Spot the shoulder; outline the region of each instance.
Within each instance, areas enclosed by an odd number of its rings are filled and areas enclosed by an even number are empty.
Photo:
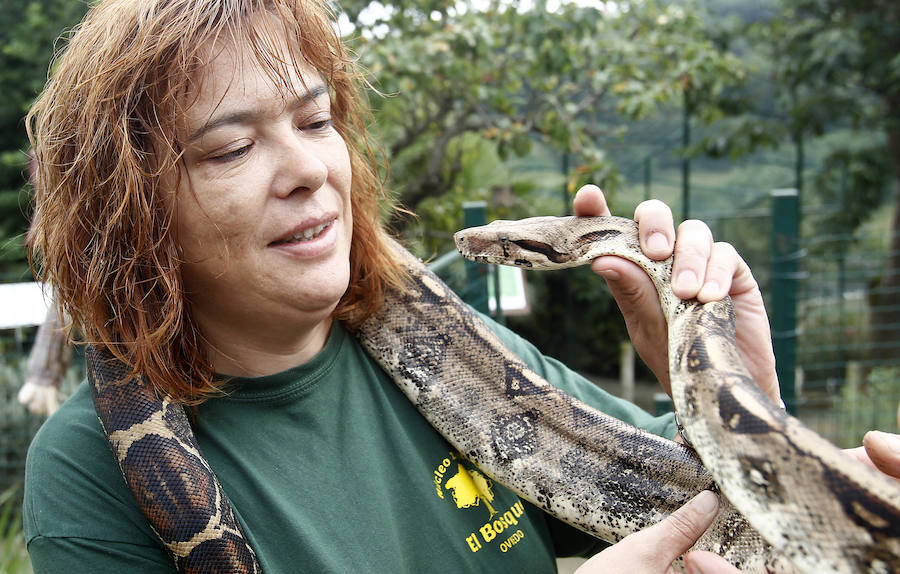
[[[115,462],[96,414],[86,383],[82,383],[73,395],[42,426],[30,445],[26,465],[23,519],[28,540],[38,538],[76,538],[156,545],[155,538],[142,515]]]

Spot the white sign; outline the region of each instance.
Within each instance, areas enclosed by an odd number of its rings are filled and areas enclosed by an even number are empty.
[[[495,268],[499,274],[501,308],[506,315],[518,315],[530,313],[530,309],[523,270],[517,267],[499,265]],[[490,312],[494,312],[496,305],[495,285],[493,277],[488,276],[488,300]]]
[[[49,289],[45,295],[43,284],[34,282],[28,283],[12,283],[0,284],[0,329],[6,329],[39,325],[44,322],[52,300]]]

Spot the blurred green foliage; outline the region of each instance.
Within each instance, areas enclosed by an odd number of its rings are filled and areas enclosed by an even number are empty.
[[[51,58],[57,45],[56,39],[67,29],[75,25],[87,10],[87,4],[80,0],[7,0],[0,12],[0,86],[4,87],[0,101],[0,279],[8,281],[28,279],[28,271],[22,242],[30,213],[31,190],[27,184],[28,143],[25,132],[24,117],[34,99],[45,83]]]
[[[22,524],[22,519],[19,505],[15,503],[20,486],[16,485],[0,493],[0,573],[7,574],[30,574],[32,570],[30,560],[25,547],[25,539]]]

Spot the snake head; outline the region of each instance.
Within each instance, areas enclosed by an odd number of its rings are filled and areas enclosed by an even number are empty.
[[[511,265],[536,269],[556,269],[581,265],[589,262],[591,249],[598,241],[622,235],[623,222],[634,223],[621,218],[605,217],[553,217],[545,216],[512,221],[498,220],[484,226],[468,228],[457,232],[454,237],[457,248],[463,256],[470,260],[485,263]]]

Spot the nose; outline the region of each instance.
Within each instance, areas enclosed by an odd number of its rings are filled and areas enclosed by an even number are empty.
[[[283,139],[278,153],[277,174],[274,184],[274,193],[280,197],[286,197],[296,192],[314,192],[323,186],[327,180],[328,170],[326,147],[319,142],[310,141],[301,134],[294,133]]]

